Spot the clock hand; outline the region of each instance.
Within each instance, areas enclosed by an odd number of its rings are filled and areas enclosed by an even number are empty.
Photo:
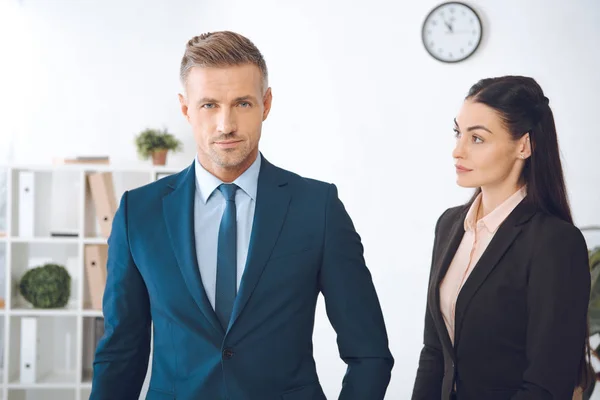
[[[451,24],[445,21],[444,22],[445,24],[448,28],[451,33],[453,32],[453,29]]]

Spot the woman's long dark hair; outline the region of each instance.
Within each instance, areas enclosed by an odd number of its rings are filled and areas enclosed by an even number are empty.
[[[465,99],[487,105],[498,113],[511,136],[516,141],[529,132],[532,155],[526,160],[520,179],[521,183],[527,185],[527,201],[543,212],[554,216],[573,224],[572,216],[568,200],[560,157],[557,135],[553,113],[548,100],[539,84],[533,78],[520,76],[505,76],[481,80],[471,87]],[[592,382],[592,371],[588,361],[590,354],[588,334],[585,339],[585,346],[582,351],[578,380],[581,387],[586,389]],[[469,202],[470,205],[481,191],[480,187]],[[586,331],[589,332],[589,323]]]

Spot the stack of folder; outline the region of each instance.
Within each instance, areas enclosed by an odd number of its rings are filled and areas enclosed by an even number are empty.
[[[100,236],[107,238],[110,236],[113,219],[116,212],[117,206],[112,175],[112,172],[99,172],[88,174],[87,178],[90,191],[100,232]],[[108,250],[107,244],[85,245],[85,268],[91,309],[102,310],[102,299],[106,282],[106,269]]]

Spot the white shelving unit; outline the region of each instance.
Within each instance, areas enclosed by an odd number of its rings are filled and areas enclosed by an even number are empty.
[[[121,167],[109,165],[74,164],[70,165],[0,165],[0,183],[5,182],[5,190],[0,190],[0,194],[6,193],[6,215],[0,221],[0,295],[5,301],[5,306],[0,311],[0,400],[85,400],[90,397],[94,343],[90,338],[90,331],[94,329],[94,319],[102,316],[102,310],[91,309],[84,265],[84,250],[86,245],[106,244],[107,238],[100,235],[87,180],[88,174],[96,172],[112,172],[117,205],[124,192],[177,172],[184,168],[158,167]],[[35,309],[23,299],[18,290],[18,282],[31,264],[31,260],[51,260],[66,267],[71,276],[71,293],[70,300],[66,307],[59,309]],[[34,316],[38,319],[45,342],[50,344],[40,348],[38,354],[38,367],[44,365],[46,370],[35,383],[22,383],[20,379],[21,318]],[[34,173],[35,194],[34,237],[20,237],[18,230],[18,180],[20,171],[30,171]],[[77,232],[77,237],[51,237],[53,231]]]

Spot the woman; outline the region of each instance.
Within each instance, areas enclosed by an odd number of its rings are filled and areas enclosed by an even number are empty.
[[[587,317],[590,283],[587,248],[582,234],[573,224],[566,193],[553,114],[541,87],[529,77],[506,76],[482,80],[471,88],[455,120],[456,147],[453,152],[458,186],[476,188],[475,196],[465,205],[448,209],[439,218],[436,227],[422,350],[412,400],[456,399],[461,400],[530,399],[569,400],[587,384]]]

